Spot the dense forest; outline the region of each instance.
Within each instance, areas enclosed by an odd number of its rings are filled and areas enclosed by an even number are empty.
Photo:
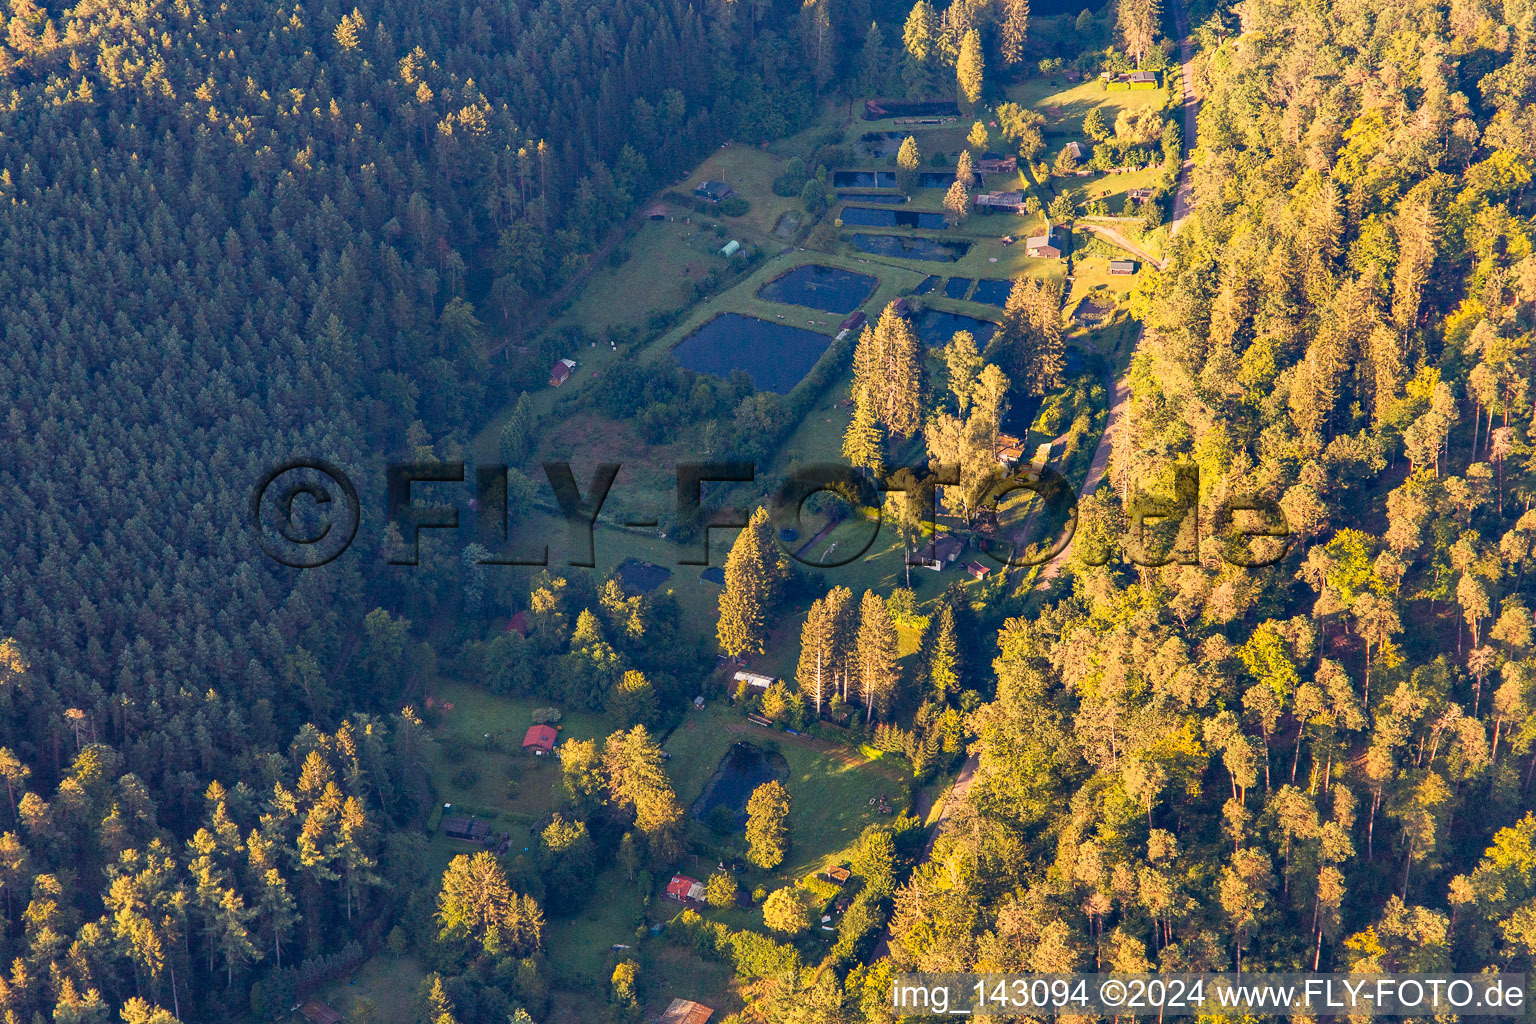
[[[488,340],[569,279],[638,201],[723,138],[777,134],[811,102],[776,11],[759,9],[740,23],[666,0],[653,4],[389,5],[362,10],[239,3],[11,5],[1,60],[0,190],[4,190],[4,457],[0,459],[0,636],[5,636],[0,737],[11,817],[3,831],[0,1010],[7,1020],[103,1021],[134,1000],[124,1019],[157,1020],[153,1006],[193,1021],[245,1004],[255,979],[262,1014],[290,1005],[297,967],[323,972],[326,958],[393,921],[421,863],[397,824],[419,819],[425,797],[408,682],[431,655],[403,618],[369,608],[398,599],[357,566],[299,575],[270,564],[252,547],[240,509],[260,472],[297,452],[360,467],[407,454],[451,458],[523,366],[487,362]]]
[[[825,963],[802,964],[789,946],[684,914],[668,937],[731,962],[751,986],[744,1020],[789,1024],[883,1021],[893,970],[1529,969],[1536,954],[1536,630],[1532,332],[1536,327],[1531,171],[1536,155],[1536,10],[1522,0],[1190,7],[1201,108],[1192,215],[1132,300],[1145,329],[1107,487],[1086,503],[1073,556],[1059,577],[976,603],[953,587],[933,603],[914,669],[900,668],[894,619],[916,619],[904,596],[817,590],[784,561],[761,514],[732,545],[715,637],[688,636],[672,603],[582,575],[518,577],[528,634],[432,636],[433,619],[484,614],[451,558],[402,580],[383,571],[389,534],[367,523],[357,557],[299,574],[262,559],[242,518],[252,481],[294,453],[378,471],[389,459],[456,459],[508,395],[540,385],[557,342],[531,328],[641,204],[725,141],[760,143],[800,130],[820,105],[872,94],[952,97],[973,110],[1032,61],[1087,70],[1168,66],[1174,15],[1142,0],[1033,28],[1023,0],[902,8],[856,0],[690,4],[666,0],[376,6],[85,2],[65,10],[12,0],[0,62],[1,295],[0,541],[0,915],[0,1011],[6,1024],[270,1020],[380,947],[416,950],[433,971],[419,1013],[434,1024],[540,1021],[550,1004],[541,935],[548,906],[583,901],[598,859],[621,862],[632,879],[669,869],[682,815],[652,730],[675,716],[715,657],[761,651],[768,626],[807,605],[797,674],[754,705],[772,720],[803,725],[846,707],[923,779],[975,752],[978,779],[926,860],[915,818],[867,831],[852,867],[861,887]],[[442,657],[496,690],[610,710],[626,728],[561,750],[564,805],[529,858],[463,857],[432,879],[418,827],[430,801],[423,765],[429,709],[415,686]],[[848,461],[878,471],[891,438],[916,441],[937,463],[986,463],[1006,404],[1062,386],[1062,330],[1052,289],[1021,281],[990,347],[959,334],[928,367],[902,318],[889,313],[852,344]],[[1168,486],[1175,463],[1199,467],[1202,506],[1238,492],[1273,497],[1294,530],[1287,558],[1260,570],[1224,563],[1214,541],[1164,567],[1133,566],[1115,546],[1128,494]],[[780,859],[785,801],[765,798],[749,826],[753,858]],[[631,978],[617,970],[607,999],[613,1020],[638,1019]],[[694,388],[681,370],[648,385],[656,402]],[[1033,159],[1040,133],[1022,119],[1006,140]],[[725,405],[759,398],[733,381]]]

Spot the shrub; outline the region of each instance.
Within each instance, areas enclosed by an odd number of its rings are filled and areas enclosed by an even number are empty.
[[[558,708],[553,707],[535,708],[531,714],[532,724],[538,725],[543,724],[556,724],[561,721],[562,713]]]
[[[453,782],[459,789],[469,789],[477,783],[480,777],[478,771],[471,767],[466,766],[459,769],[453,776]]]
[[[723,215],[733,217],[739,217],[746,214],[750,209],[750,202],[741,196],[733,196],[722,201],[718,206]]]

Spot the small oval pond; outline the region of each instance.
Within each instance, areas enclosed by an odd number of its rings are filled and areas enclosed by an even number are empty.
[[[852,313],[871,295],[879,283],[877,278],[817,264],[797,267],[761,287],[757,294],[762,299],[842,314]]]
[[[726,312],[715,317],[675,346],[672,351],[679,365],[695,372],[726,378],[737,369],[747,372],[757,390],[786,394],[811,370],[831,342],[830,336],[801,328]]]
[[[943,230],[949,226],[943,214],[929,212],[907,211],[848,206],[839,215],[844,224],[860,226],[901,227]]]
[[[955,299],[963,299],[970,288],[973,279],[957,277],[952,277],[946,283],[944,289],[945,296]]]
[[[727,752],[689,812],[694,819],[707,825],[723,824],[728,819],[733,829],[743,828],[748,820],[747,806],[752,794],[758,786],[773,780],[786,781],[790,772],[784,756],[776,751],[768,751],[746,742],[737,742]]]
[[[970,243],[945,241],[896,235],[857,233],[851,237],[851,244],[860,251],[888,257],[945,262],[952,262],[965,255],[970,247]]]
[[[914,330],[928,347],[940,347],[948,344],[955,333],[961,331],[969,331],[973,336],[978,349],[984,348],[998,328],[996,323],[964,315],[928,308],[915,321]]]

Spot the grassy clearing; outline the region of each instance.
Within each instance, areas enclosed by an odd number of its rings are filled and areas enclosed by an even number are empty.
[[[769,237],[780,215],[788,211],[803,209],[798,196],[784,197],[775,195],[772,190],[772,182],[780,174],[787,159],[767,150],[736,144],[727,144],[707,157],[676,190],[688,194],[705,180],[723,181],[751,203],[751,209],[739,218],[722,218],[739,239],[742,233],[751,233],[761,238]]]
[[[432,734],[435,741],[427,754],[427,765],[439,803],[450,803],[492,823],[493,832],[511,832],[516,852],[526,845],[529,827],[558,806],[560,781],[558,759],[525,754],[520,747],[535,707],[556,706],[549,699],[504,697],[461,682],[443,680],[433,687],[431,696],[439,708],[446,708]],[[604,716],[561,708],[560,740],[604,737],[616,727]],[[429,839],[429,861],[439,871],[456,855],[475,852],[476,846],[438,834]]]
[[[332,985],[316,994],[315,998],[351,1019],[354,1004],[363,998],[373,1003],[378,1015],[372,1019],[381,1024],[414,1024],[418,1019],[412,1011],[418,987],[427,974],[426,968],[413,956],[396,957],[382,952],[363,963],[353,975]],[[305,1024],[304,1018],[295,1012],[284,1019],[284,1024]]]
[[[1163,89],[1106,91],[1097,79],[1074,83],[1067,82],[1063,76],[1052,79],[1038,77],[1030,78],[1009,87],[1006,92],[1010,100],[1039,111],[1047,119],[1043,130],[1048,140],[1059,137],[1081,137],[1082,121],[1091,109],[1101,108],[1112,125],[1120,110],[1138,110],[1150,107],[1165,108],[1174,102],[1165,84]]]
[[[592,896],[575,915],[566,917],[548,916],[545,934],[546,954],[562,986],[593,992],[604,992],[613,966],[620,956],[610,948],[616,944],[634,945],[637,941],[636,930],[642,923],[645,913],[644,897],[635,883],[630,882],[620,867],[614,866],[594,877],[591,888]]]

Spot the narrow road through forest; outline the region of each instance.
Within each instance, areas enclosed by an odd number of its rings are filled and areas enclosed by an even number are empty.
[[[1192,211],[1193,197],[1190,177],[1193,166],[1193,152],[1197,144],[1197,127],[1200,99],[1195,89],[1193,64],[1194,52],[1186,13],[1181,3],[1174,11],[1176,28],[1180,35],[1179,44],[1182,71],[1183,109],[1183,159],[1174,196],[1170,235],[1177,233]],[[1105,428],[1079,493],[1080,500],[1092,495],[1107,473],[1115,441],[1128,407],[1130,397],[1129,372],[1109,387],[1111,403]],[[1071,550],[1069,546],[1043,567],[1035,585],[1043,589],[1058,574]],[[1144,328],[1139,328],[1135,344],[1138,349],[1144,337]]]

